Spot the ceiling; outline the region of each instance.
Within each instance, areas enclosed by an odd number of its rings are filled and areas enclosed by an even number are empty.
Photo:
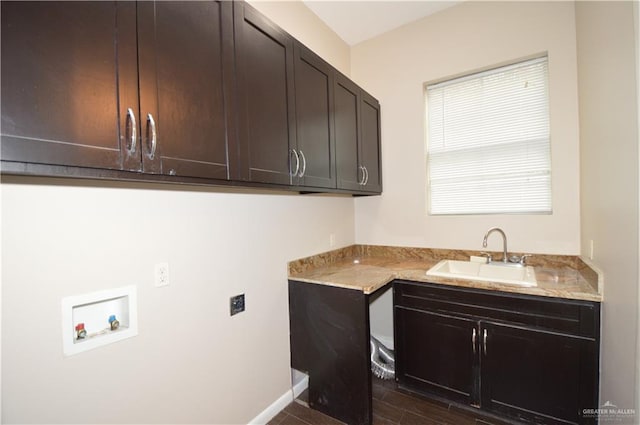
[[[370,1],[302,0],[310,9],[348,44],[352,46],[366,40],[454,5],[461,1],[434,1],[430,0],[414,1],[395,0],[379,1]]]

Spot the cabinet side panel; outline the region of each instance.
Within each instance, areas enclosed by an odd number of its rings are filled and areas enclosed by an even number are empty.
[[[371,424],[371,377],[369,357],[369,329],[367,297],[359,291],[293,281],[289,281],[290,324],[291,340],[292,367],[309,374],[309,406],[349,424]]]

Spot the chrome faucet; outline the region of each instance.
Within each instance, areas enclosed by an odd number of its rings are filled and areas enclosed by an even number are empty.
[[[482,243],[483,248],[487,248],[487,239],[490,234],[495,231],[501,234],[503,239],[503,260],[502,258],[503,263],[508,263],[507,243],[507,239],[506,235],[503,230],[497,227],[493,227],[488,230],[484,236],[483,241],[483,245]]]

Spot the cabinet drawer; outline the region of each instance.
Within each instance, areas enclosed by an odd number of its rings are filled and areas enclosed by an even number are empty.
[[[496,321],[525,325],[592,338],[598,336],[600,309],[599,303],[594,302],[548,298],[539,296],[521,295],[496,291],[462,288],[444,285],[396,280],[394,284],[394,301],[396,305],[414,309],[456,314],[479,319],[490,319]]]

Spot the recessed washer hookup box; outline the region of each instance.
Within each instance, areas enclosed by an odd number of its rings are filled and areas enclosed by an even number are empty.
[[[61,302],[62,314],[62,322],[63,350],[65,355],[72,355],[138,335],[137,304],[137,289],[135,285],[128,286],[80,295],[64,297]]]

